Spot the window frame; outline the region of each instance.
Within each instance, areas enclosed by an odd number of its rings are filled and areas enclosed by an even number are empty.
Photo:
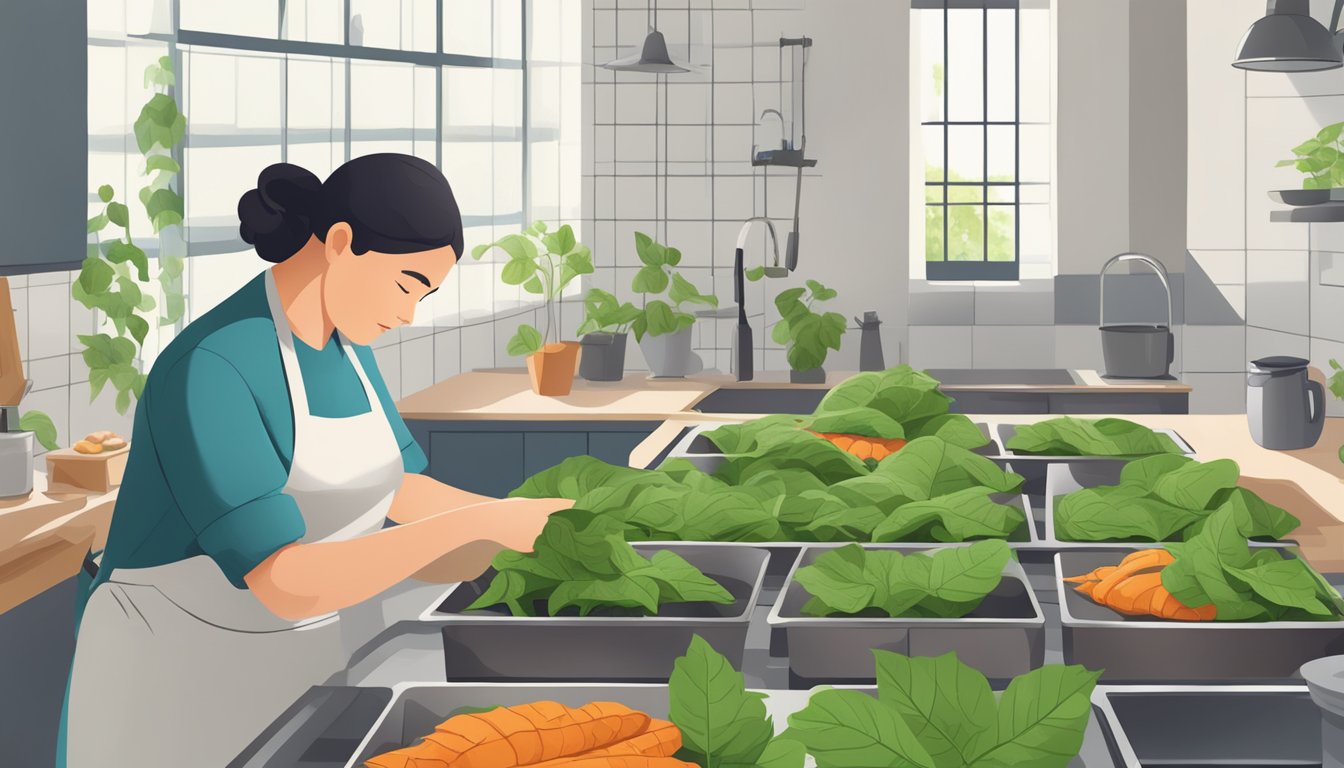
[[[1021,38],[1021,10],[1019,0],[913,0],[911,9],[926,12],[942,11],[943,106],[941,120],[920,121],[919,127],[940,127],[942,134],[942,180],[935,182],[924,179],[923,189],[942,189],[940,202],[930,202],[926,194],[921,202],[924,211],[934,208],[942,211],[943,259],[934,261],[924,254],[925,279],[929,281],[980,281],[1015,282],[1020,279],[1021,255]],[[979,121],[959,121],[949,119],[950,89],[949,12],[953,9],[980,10],[981,14],[982,113]],[[989,10],[1010,10],[1013,14],[1013,80],[1014,84],[1013,121],[989,120]],[[983,211],[982,252],[984,258],[978,261],[949,261],[949,207],[978,206]],[[980,127],[982,134],[981,181],[950,182],[949,128],[956,126]],[[1013,130],[1013,179],[1010,183],[989,181],[989,128],[993,126],[1011,126]],[[990,211],[995,208],[1010,208],[1013,213],[1013,257],[1011,261],[989,261]],[[973,203],[949,203],[949,190],[955,187],[979,187],[983,190],[982,199]],[[993,187],[1010,187],[1014,190],[1012,203],[991,202],[989,192]]]
[[[282,95],[288,79],[288,56],[328,60],[345,66],[344,131],[344,163],[351,158],[352,134],[352,102],[350,90],[350,62],[361,61],[433,67],[435,74],[434,164],[443,170],[444,119],[444,68],[519,70],[521,74],[521,110],[518,142],[522,148],[521,175],[518,180],[522,209],[516,213],[463,216],[463,228],[511,226],[520,228],[530,220],[530,135],[528,51],[527,43],[531,18],[527,0],[512,0],[519,4],[519,56],[515,58],[469,55],[444,51],[443,21],[445,0],[435,0],[435,51],[423,51],[350,44],[351,1],[342,0],[343,42],[333,43],[286,39],[283,35],[285,2],[277,3],[276,37],[259,37],[181,27],[181,0],[172,0],[172,33],[127,34],[125,38],[166,44],[176,72],[182,72],[182,46],[196,46],[212,50],[267,54],[279,57],[282,64]],[[235,235],[231,237],[189,238],[185,245],[188,258],[246,251],[251,248]],[[185,190],[190,171],[183,159],[190,140],[190,132],[174,153],[182,169],[177,182],[181,190]],[[281,101],[280,148],[282,161],[287,160],[289,145],[287,127],[288,101]],[[179,81],[175,91],[185,86]],[[92,35],[88,44],[96,44]]]

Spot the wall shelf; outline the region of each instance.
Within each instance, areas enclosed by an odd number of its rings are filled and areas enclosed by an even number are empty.
[[[1270,217],[1271,222],[1323,223],[1330,222],[1344,222],[1344,202],[1331,202],[1312,205],[1272,211]]]

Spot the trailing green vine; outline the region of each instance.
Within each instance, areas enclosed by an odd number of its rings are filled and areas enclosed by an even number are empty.
[[[151,282],[149,258],[132,236],[127,205],[117,200],[113,186],[101,185],[96,193],[105,208],[88,220],[87,231],[92,238],[79,275],[72,285],[72,296],[84,306],[102,313],[115,331],[77,336],[83,347],[82,356],[89,369],[91,400],[96,399],[110,381],[116,392],[115,409],[123,415],[142,392],[147,378],[138,365],[152,321],[160,325],[173,325],[183,317],[185,306],[182,285],[184,254],[178,252],[182,239],[169,230],[183,224],[183,199],[174,186],[182,168],[173,153],[185,136],[186,122],[170,90],[176,85],[170,58],[165,56],[145,70],[145,87],[154,91],[134,123],[134,134],[145,163],[143,175],[152,177],[138,194],[159,243],[157,280],[165,300],[159,314],[155,314],[158,303],[146,289]],[[111,225],[116,234],[104,240],[102,233]]]

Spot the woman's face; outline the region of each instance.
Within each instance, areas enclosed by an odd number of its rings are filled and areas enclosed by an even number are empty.
[[[351,231],[348,224],[338,223],[332,227],[325,242],[328,269],[323,284],[323,299],[330,319],[337,329],[355,344],[367,345],[387,330],[410,323],[421,300],[438,289],[456,262],[456,255],[451,246],[415,253],[389,254],[370,251],[356,256],[351,249]]]

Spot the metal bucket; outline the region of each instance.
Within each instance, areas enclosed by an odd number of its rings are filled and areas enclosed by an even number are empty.
[[[1111,258],[1101,269],[1099,284],[1100,298],[1099,305],[1100,331],[1106,377],[1111,378],[1163,378],[1169,376],[1169,367],[1174,359],[1174,337],[1171,332],[1172,316],[1172,303],[1171,292],[1166,272],[1160,263],[1142,254],[1124,253]],[[1111,267],[1123,261],[1135,261],[1146,264],[1157,274],[1167,297],[1167,324],[1106,324],[1104,309],[1105,295],[1104,288],[1106,275]]]

